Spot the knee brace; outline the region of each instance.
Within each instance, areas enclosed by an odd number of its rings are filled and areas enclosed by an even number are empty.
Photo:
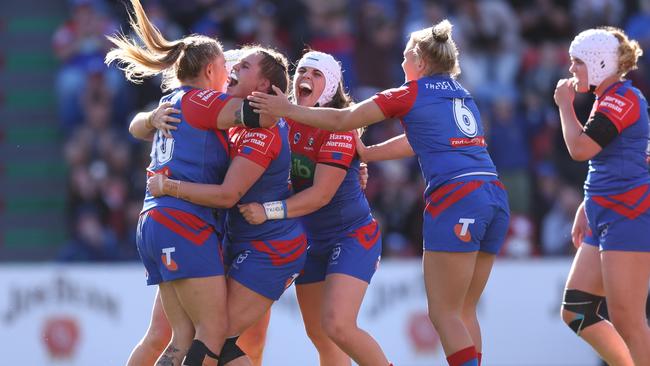
[[[578,290],[572,289],[565,289],[563,304],[563,309],[577,314],[576,318],[567,325],[579,336],[580,332],[586,328],[605,319],[598,313],[601,311],[601,307],[605,304],[605,297],[592,294]]]
[[[204,360],[206,356],[219,360],[219,356],[215,354],[201,341],[197,339],[194,339],[183,361],[182,366],[202,366]]]
[[[225,366],[229,362],[246,355],[236,343],[239,336],[227,338],[221,351],[218,366]]]

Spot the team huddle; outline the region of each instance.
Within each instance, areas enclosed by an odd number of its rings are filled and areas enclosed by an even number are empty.
[[[146,194],[137,232],[137,247],[147,275],[147,285],[158,285],[150,327],[129,358],[128,365],[260,365],[270,307],[294,283],[306,332],[318,352],[320,365],[392,366],[376,339],[357,326],[357,317],[368,285],[379,265],[382,244],[380,227],[373,217],[363,190],[367,176],[363,162],[417,156],[425,183],[423,222],[423,269],[429,315],[451,366],[479,366],[482,359],[481,331],[475,310],[507,231],[510,217],[506,190],[489,155],[478,108],[470,93],[458,82],[458,53],[448,20],[412,33],[403,53],[404,84],[355,104],[346,93],[340,63],[328,54],[310,49],[298,62],[290,79],[288,59],[274,49],[253,45],[224,52],[218,40],[197,34],[170,42],[152,25],[138,0],[130,0],[135,12],[130,24],[141,43],[121,34],[108,38],[117,46],[107,54],[106,63],[118,62],[130,82],[161,74],[164,95],[157,109],[136,115],[128,129],[134,137],[152,142]],[[589,30],[575,38],[571,50],[573,78],[560,81],[555,96],[560,112],[564,136],[573,158],[591,161],[585,202],[576,215],[574,242],[580,247],[568,282],[562,313],[569,325],[613,365],[650,365],[650,332],[645,322],[639,322],[641,295],[624,291],[624,283],[645,294],[650,273],[650,235],[638,236],[650,230],[650,178],[645,163],[648,128],[647,103],[641,93],[621,78],[635,66],[641,50],[618,29]],[[401,119],[405,134],[368,148],[360,140],[361,128],[391,118]],[[600,97],[585,128],[577,120],[571,104],[575,92],[594,92]],[[597,313],[605,298],[610,306],[611,324]],[[615,40],[610,49],[593,36]],[[604,54],[608,68],[595,68]],[[618,44],[630,50],[622,56]],[[612,165],[629,164],[612,172]],[[631,273],[630,265],[645,267]]]

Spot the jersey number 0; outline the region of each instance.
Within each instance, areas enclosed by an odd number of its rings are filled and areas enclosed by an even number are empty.
[[[174,138],[168,138],[163,135],[162,131],[158,130],[154,136],[153,145],[153,149],[154,155],[152,160],[156,162],[157,165],[162,165],[170,161],[173,155],[174,145]]]

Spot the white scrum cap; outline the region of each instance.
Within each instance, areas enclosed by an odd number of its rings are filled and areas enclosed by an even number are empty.
[[[329,54],[317,51],[310,51],[303,55],[298,64],[296,70],[300,69],[302,67],[310,67],[319,70],[324,76],[326,81],[324,90],[318,100],[319,106],[323,106],[331,101],[335,94],[341,80],[341,65]],[[297,77],[296,79],[294,76],[294,89]]]
[[[244,55],[244,51],[240,49],[232,49],[234,50],[229,50],[224,52],[224,58],[225,58],[227,74],[230,74],[234,65],[238,63],[243,56]]]
[[[589,85],[598,86],[604,79],[617,73],[618,69],[619,54],[618,53],[619,41],[613,34],[603,29],[589,29],[578,34],[572,42],[569,49],[570,56],[582,60],[586,65],[588,73],[588,79]]]

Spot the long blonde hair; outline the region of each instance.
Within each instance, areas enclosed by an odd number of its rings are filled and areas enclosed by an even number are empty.
[[[136,84],[141,83],[143,79],[157,75],[162,74],[161,90],[167,91],[179,86],[181,81],[190,80],[198,76],[201,70],[216,57],[223,55],[222,46],[217,40],[201,35],[194,34],[175,41],[168,41],[148,18],[139,0],[130,0],[134,10],[135,18],[129,12],[129,23],[143,45],[121,33],[106,38],[117,47],[109,51],[105,58],[105,63],[109,64],[116,61],[128,80]]]
[[[413,32],[411,35],[411,39],[414,45],[414,51],[417,56],[425,62],[426,66],[425,75],[430,75],[438,73],[447,73],[454,77],[460,74],[460,68],[458,60],[458,50],[451,36],[452,30],[452,25],[446,18],[432,27]]]

